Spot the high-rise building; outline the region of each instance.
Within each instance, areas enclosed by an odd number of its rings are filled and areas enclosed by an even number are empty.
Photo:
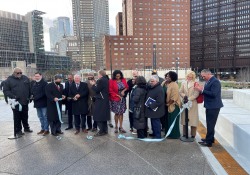
[[[61,40],[61,39],[65,37],[70,36],[70,21],[69,17],[58,17],[57,19],[53,21],[53,28],[52,26],[49,30],[50,38],[50,46],[51,50],[54,50],[55,46],[55,44]]]
[[[46,13],[36,10],[30,12],[25,15],[25,18],[28,23],[29,39],[30,52],[38,54],[43,54],[45,53],[44,44],[44,38],[43,23],[43,19],[41,15],[45,14]]]
[[[107,69],[111,69],[111,62],[113,69],[152,69],[153,67],[158,69],[173,68],[179,67],[184,69],[190,67],[190,0],[181,0],[177,1],[167,0],[123,0],[122,4],[123,6],[122,18],[123,22],[123,36],[105,36],[104,41],[104,55],[105,65]]]
[[[27,22],[25,20],[24,16],[10,12],[0,11],[0,50],[5,50],[20,51],[29,52],[29,43],[28,26]]]
[[[122,12],[118,12],[117,16],[116,17],[116,35],[123,35],[123,23],[122,16]]]
[[[217,75],[230,74],[234,74],[243,68],[250,67],[250,4],[250,0],[215,0],[211,1],[203,0],[191,0],[191,65],[193,69],[198,70],[208,68]]]
[[[72,0],[73,16],[73,22],[74,36],[76,36],[79,41],[79,48],[80,60],[76,60],[82,62],[83,65],[88,67],[92,65],[94,68],[98,69],[103,66],[103,45],[102,40],[103,36],[109,34],[109,17],[108,0]]]

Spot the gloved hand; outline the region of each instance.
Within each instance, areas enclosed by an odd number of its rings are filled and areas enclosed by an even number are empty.
[[[188,102],[188,97],[186,96],[184,96],[183,100],[184,104]]]

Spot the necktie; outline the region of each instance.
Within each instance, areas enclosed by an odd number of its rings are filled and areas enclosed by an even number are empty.
[[[57,87],[58,91],[60,91],[60,86],[58,84]]]
[[[76,84],[76,87],[78,91],[79,85],[80,84]]]

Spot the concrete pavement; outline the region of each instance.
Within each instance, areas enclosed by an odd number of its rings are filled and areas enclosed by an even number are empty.
[[[173,175],[177,174],[194,175],[210,175],[214,173],[207,160],[203,155],[200,148],[196,142],[190,143],[184,143],[179,140],[167,140],[163,142],[155,143],[150,143],[134,140],[130,141],[118,139],[116,134],[114,134],[114,129],[109,129],[109,135],[102,137],[96,137],[92,140],[86,140],[87,134],[74,135],[74,130],[64,132],[61,140],[58,140],[54,137],[50,135],[43,137],[36,134],[40,129],[40,125],[35,110],[30,103],[29,120],[30,125],[34,132],[30,134],[26,134],[21,138],[17,140],[9,140],[7,139],[13,132],[12,112],[9,105],[5,104],[4,100],[0,100],[0,174],[14,174],[37,175],[46,175],[89,174],[106,174],[111,175],[144,174],[160,174]],[[124,127],[128,132],[129,130],[128,117],[126,113]],[[94,135],[90,131],[88,135]],[[63,131],[66,126],[67,125],[63,125]],[[131,136],[130,132],[126,134]]]

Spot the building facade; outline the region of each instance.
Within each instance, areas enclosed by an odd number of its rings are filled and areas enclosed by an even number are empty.
[[[103,66],[103,45],[102,40],[103,36],[109,34],[109,17],[108,0],[72,0],[73,16],[73,22],[74,36],[76,36],[79,42],[79,60],[74,60],[80,62],[81,62],[85,65],[91,65],[92,63],[93,68],[98,69]]]
[[[203,0],[191,0],[191,65],[194,70],[200,70],[208,67],[214,73],[222,76],[226,74],[234,74],[243,68],[250,67],[250,0],[215,0],[211,1]]]
[[[118,12],[117,16],[116,17],[116,35],[123,35],[123,23],[122,16],[122,12]]]
[[[190,0],[184,0],[175,1],[169,0],[123,0],[123,10],[122,15],[123,19],[123,36],[105,36],[103,40],[104,44],[104,55],[105,65],[107,69],[111,69],[111,62],[113,69],[153,69],[153,56],[156,61],[156,69],[163,69],[176,67],[176,63],[178,63],[178,68],[188,68],[190,64]],[[176,58],[180,59],[176,62]]]

